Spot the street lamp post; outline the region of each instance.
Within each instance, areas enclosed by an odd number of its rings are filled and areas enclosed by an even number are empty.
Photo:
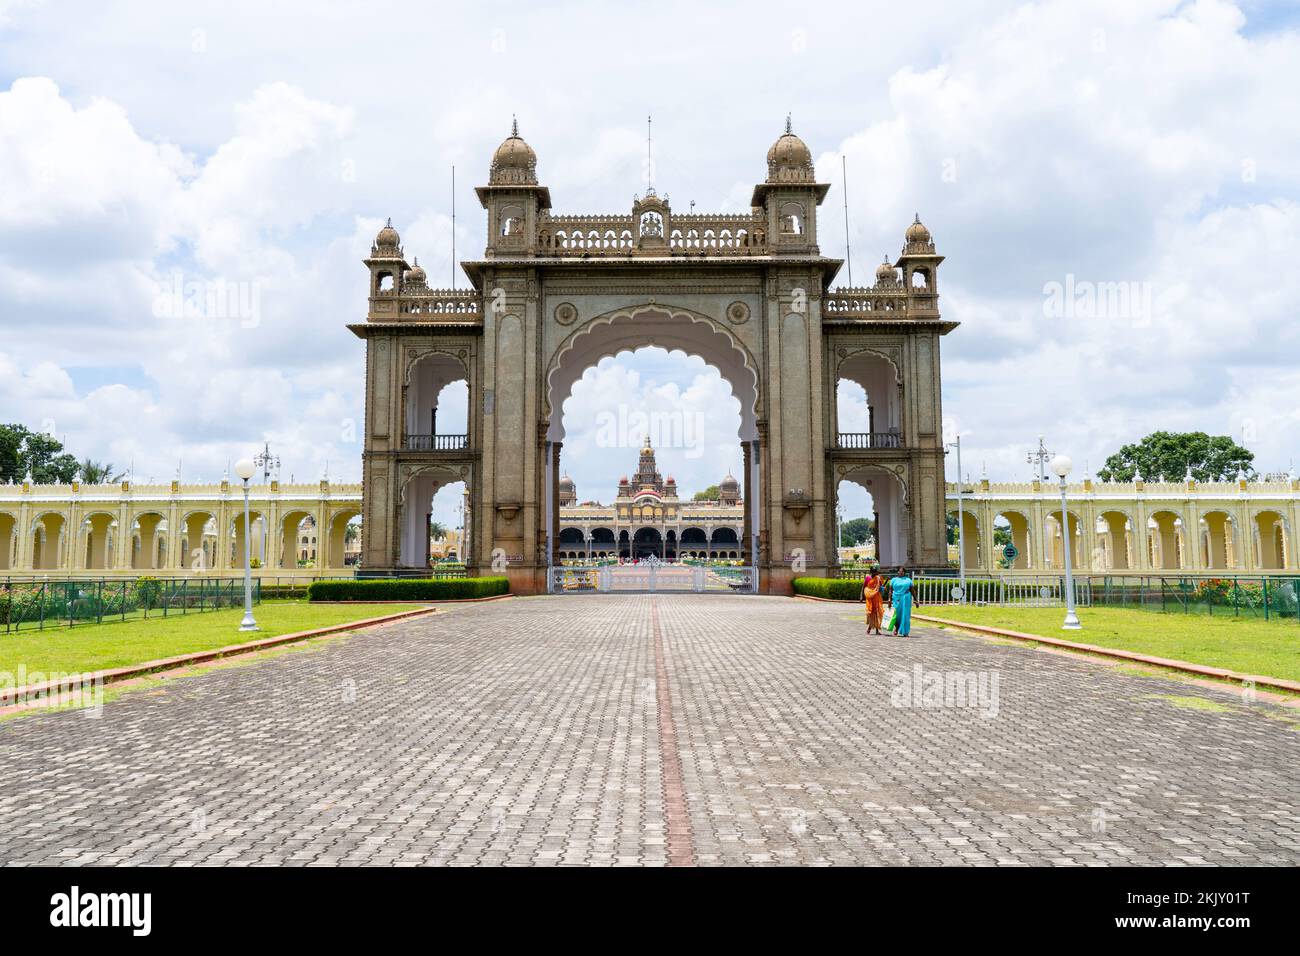
[[[235,468],[236,475],[243,481],[244,505],[244,615],[239,628],[240,632],[261,630],[254,619],[252,608],[251,549],[250,509],[249,500],[249,482],[255,471],[254,463],[245,457],[237,462]]]
[[[1062,508],[1062,524],[1066,601],[1066,613],[1062,629],[1082,629],[1076,612],[1072,570],[1071,546],[1066,493],[1067,489],[1066,478],[1072,467],[1071,459],[1064,455],[1058,455],[1052,461],[1052,469],[1059,476]]]
[[[949,446],[955,448],[957,468],[957,496],[958,518],[957,543],[959,554],[959,584],[961,593],[959,599],[959,603],[966,603],[966,573],[964,547],[964,521],[963,486],[960,435]]]

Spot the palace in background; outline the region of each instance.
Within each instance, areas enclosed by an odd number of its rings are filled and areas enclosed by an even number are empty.
[[[615,501],[610,507],[594,501],[578,503],[575,483],[566,475],[561,477],[559,487],[560,532],[558,557],[564,562],[614,558],[637,559],[652,557],[671,562],[683,558],[739,560],[744,511],[737,479],[729,474],[719,482],[718,500],[680,500],[673,476],[664,479],[658,470],[655,453],[648,435],[641,450],[636,473],[620,480]]]

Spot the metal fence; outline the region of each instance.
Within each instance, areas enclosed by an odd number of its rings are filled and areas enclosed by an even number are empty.
[[[1300,605],[1300,577],[1267,576],[1210,578],[1202,577],[1125,577],[1094,578],[1093,591],[1098,606],[1126,607],[1176,613],[1239,617],[1300,622],[1297,610]]]
[[[1116,607],[1210,616],[1226,616],[1300,622],[1300,576],[1209,577],[1195,576],[1075,575],[1074,579],[1076,607]],[[956,575],[922,575],[915,576],[914,598],[921,604],[972,604],[1041,607],[1064,607],[1064,575],[1016,575],[967,577],[964,595],[953,592],[960,582]],[[845,567],[834,570],[837,578],[862,580],[866,569]]]
[[[968,577],[962,591],[959,578],[951,576],[919,576],[913,579],[915,600],[920,604],[965,604],[1034,607],[1064,607],[1066,589],[1064,576],[1011,577],[998,579]],[[1093,588],[1090,579],[1076,577],[1073,582],[1076,607],[1087,607],[1093,605]]]
[[[4,633],[190,614],[243,606],[244,593],[242,580],[223,578],[145,578],[49,581],[0,581],[0,626]],[[253,602],[261,601],[261,581],[253,579]]]

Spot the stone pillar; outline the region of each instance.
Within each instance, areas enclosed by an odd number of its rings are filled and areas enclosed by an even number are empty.
[[[741,552],[745,564],[749,565],[755,563],[753,557],[753,539],[751,497],[752,473],[752,441],[741,441],[743,459],[741,483],[741,491],[743,511],[742,519]]]
[[[559,564],[558,553],[560,545],[560,506],[559,489],[560,463],[562,442],[551,442],[550,467],[550,539],[549,558],[552,565]]]

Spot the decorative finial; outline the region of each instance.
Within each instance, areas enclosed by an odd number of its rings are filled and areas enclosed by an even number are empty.
[[[391,227],[391,217],[387,217],[386,222],[386,227],[392,228]]]
[[[512,127],[511,136],[515,138],[519,136],[517,120],[516,116],[512,113]]]
[[[914,218],[914,224],[920,224],[919,213],[920,212],[916,212]]]
[[[793,134],[792,126],[792,122],[791,115],[789,112],[786,119],[785,130],[785,134]]]

